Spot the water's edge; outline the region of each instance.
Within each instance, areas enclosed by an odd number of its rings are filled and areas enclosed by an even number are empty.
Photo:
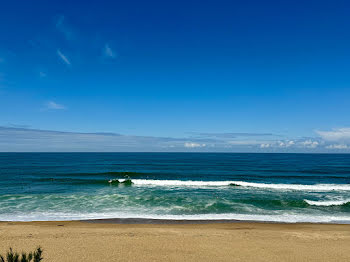
[[[82,220],[78,220],[81,222],[101,224],[214,224],[237,223],[251,223],[256,224],[254,223],[263,224],[305,224],[328,225],[350,225],[350,221],[346,222],[347,221],[337,223],[335,222],[324,222],[320,223],[314,222],[276,222],[270,221],[248,220],[234,220],[230,219],[214,220],[181,220],[161,219],[157,219],[135,218],[112,218],[110,219],[100,219]]]
[[[212,224],[234,224],[238,223],[255,224],[260,224],[293,225],[350,225],[350,221],[338,222],[278,222],[270,221],[248,220],[235,220],[231,219],[209,220],[189,220],[185,219],[179,220],[175,219],[160,219],[138,218],[110,218],[108,219],[98,219],[76,220],[70,220],[36,221],[0,221],[0,223],[18,223],[22,224],[51,222],[56,223],[79,222],[97,224],[109,224],[144,225],[189,225]]]

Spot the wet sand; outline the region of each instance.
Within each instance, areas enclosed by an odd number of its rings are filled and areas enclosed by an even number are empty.
[[[10,246],[19,251],[29,251],[40,245],[44,250],[44,261],[129,261],[240,261],[350,261],[350,225],[318,224],[286,224],[246,222],[230,223],[223,221],[214,224],[209,221],[198,223],[159,223],[152,221],[141,223],[137,221],[100,220],[96,221],[37,222],[0,222],[0,253],[4,253]]]

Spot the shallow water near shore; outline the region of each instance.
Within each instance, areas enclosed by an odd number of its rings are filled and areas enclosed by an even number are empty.
[[[131,218],[189,220],[248,220],[252,221],[350,223],[350,155],[342,154],[268,154],[188,153],[0,153],[0,221],[75,220],[117,218]],[[120,183],[109,183],[114,180],[122,181],[131,179],[131,185]]]

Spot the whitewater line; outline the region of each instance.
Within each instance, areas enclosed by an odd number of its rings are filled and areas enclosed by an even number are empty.
[[[164,180],[142,179],[132,179],[133,185],[140,186],[161,186],[184,187],[188,186],[191,187],[213,187],[232,186],[251,187],[264,189],[289,190],[314,191],[332,191],[336,190],[343,191],[350,191],[350,184],[316,184],[312,185],[298,184],[279,184],[257,183],[241,181],[211,181],[175,180]],[[125,181],[122,178],[120,181],[121,182]]]

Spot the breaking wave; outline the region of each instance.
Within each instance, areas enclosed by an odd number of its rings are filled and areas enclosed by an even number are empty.
[[[187,186],[196,187],[208,187],[227,186],[250,187],[265,189],[273,189],[280,190],[278,189],[290,190],[313,191],[333,191],[335,190],[350,191],[350,184],[315,184],[311,185],[299,184],[277,184],[257,183],[241,181],[197,181],[187,180],[189,181],[181,180],[163,180],[141,179],[133,179],[132,181],[134,185],[139,186],[170,186],[177,187],[175,186],[183,187]]]
[[[310,205],[319,206],[339,206],[348,205],[346,204],[350,203],[350,200],[340,200],[318,201],[314,201],[305,199],[304,201],[308,204]]]

